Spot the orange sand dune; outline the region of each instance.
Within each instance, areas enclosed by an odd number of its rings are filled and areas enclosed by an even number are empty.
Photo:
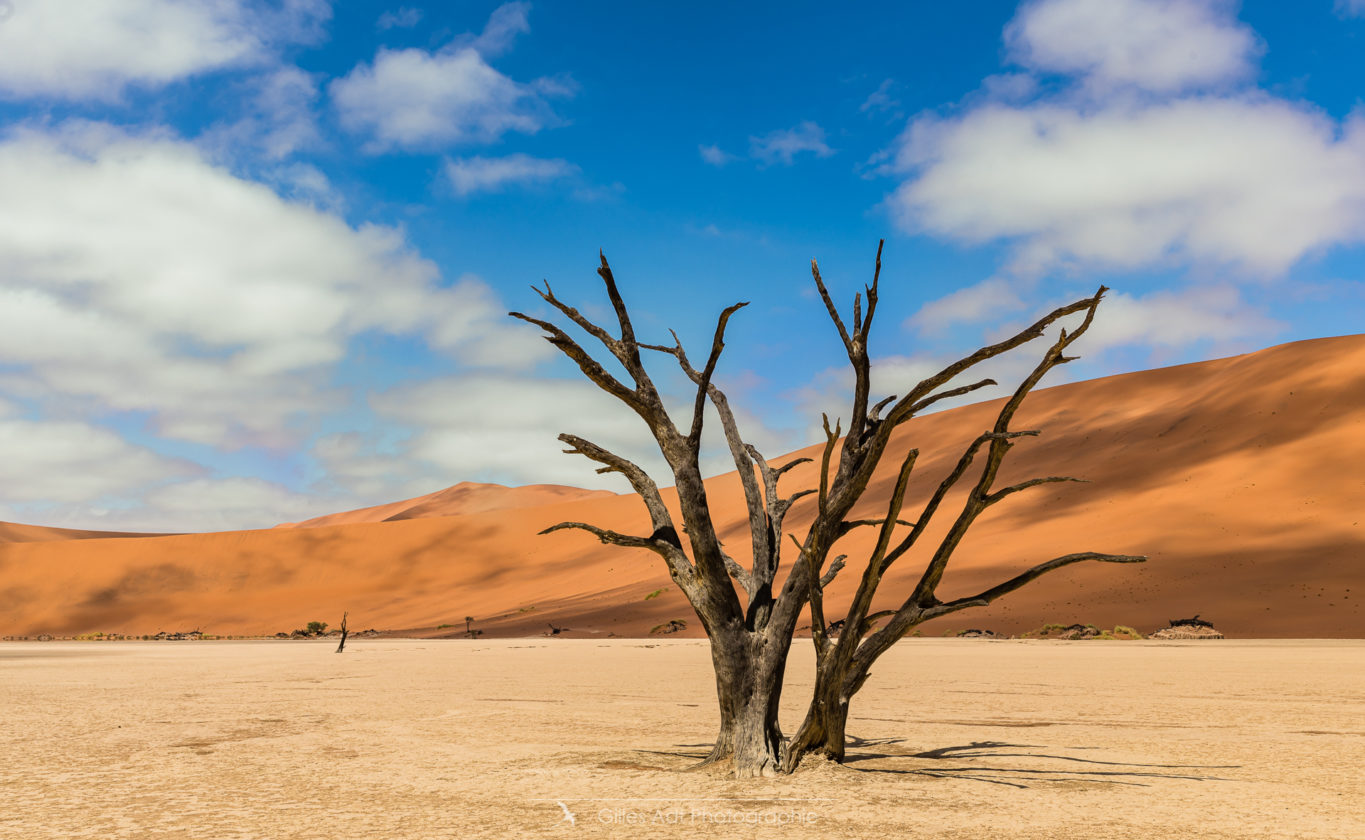
[[[0,522],[0,543],[17,543],[91,539],[145,537],[159,536],[152,534],[106,531],[92,531],[4,522]]]
[[[992,605],[924,626],[927,636],[975,626],[1016,634],[1047,622],[1124,623],[1148,632],[1198,612],[1231,637],[1364,637],[1365,618],[1365,335],[1295,342],[1244,356],[1059,386],[1034,393],[1014,425],[1044,431],[1017,444],[996,486],[1040,475],[1073,475],[1092,483],[1047,485],[1016,495],[985,513],[959,550],[939,592],[944,598],[970,594],[1055,555],[1087,550],[1150,555],[1144,566],[1085,564],[1065,569]],[[490,636],[545,632],[551,622],[575,636],[640,635],[673,618],[689,621],[683,635],[696,635],[696,620],[652,553],[603,546],[584,532],[535,533],[566,518],[639,533],[648,521],[634,496],[596,496],[462,515],[215,534],[0,545],[0,634],[146,633],[196,629],[222,634],[270,633],[351,614],[351,626],[451,635],[463,632],[467,615]],[[969,440],[991,425],[999,400],[918,418],[901,429],[895,449],[921,448],[905,512],[912,517]],[[717,523],[731,553],[741,560],[748,533],[738,482],[729,474],[708,482]],[[830,613],[846,601],[860,573],[858,557],[870,547],[873,529],[859,529],[840,546],[851,564],[826,596]],[[876,609],[898,605],[916,581],[924,553],[909,555],[889,573]],[[874,516],[889,494],[898,463],[887,463],[860,515]],[[963,497],[951,495],[920,546],[930,549]],[[786,490],[812,485],[816,468],[807,463],[783,479]],[[799,503],[788,518],[789,531],[804,533],[812,508]]]
[[[563,501],[616,495],[609,491],[593,490],[557,485],[535,485],[512,487],[488,483],[462,482],[451,487],[425,495],[401,501],[318,517],[296,523],[286,523],[275,527],[286,528],[301,528],[369,522],[392,521],[437,516],[464,515],[548,504]]]

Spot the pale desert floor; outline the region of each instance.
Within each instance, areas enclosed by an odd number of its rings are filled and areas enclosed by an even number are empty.
[[[554,837],[1027,838],[1365,838],[1365,641],[1085,642],[908,640],[886,656],[855,703],[849,732],[858,738],[844,767],[820,763],[789,778],[742,783],[704,772],[679,772],[708,748],[715,721],[709,655],[703,642],[619,640],[358,641],[336,656],[333,642],[0,643],[0,838],[327,838],[331,840]],[[807,641],[795,647],[783,726],[795,730],[812,660]]]

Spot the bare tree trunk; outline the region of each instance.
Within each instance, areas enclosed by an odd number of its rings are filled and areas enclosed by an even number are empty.
[[[784,769],[788,772],[795,769],[806,755],[821,755],[836,762],[842,762],[845,756],[846,728],[850,699],[841,691],[842,687],[826,682],[817,686],[806,716],[788,746],[788,751],[784,759]]]
[[[748,778],[778,775],[783,765],[783,739],[778,718],[788,645],[766,646],[761,636],[741,631],[714,635],[711,645],[721,722],[715,745],[710,755],[699,765],[728,764],[737,778]]]
[[[335,652],[339,654],[342,653],[348,636],[347,621],[347,615],[349,614],[344,612],[342,621],[340,626],[341,634],[339,645]]]

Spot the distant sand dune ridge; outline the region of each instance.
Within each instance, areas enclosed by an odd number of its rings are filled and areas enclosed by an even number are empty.
[[[940,596],[970,595],[1051,556],[1087,550],[1150,555],[1144,565],[1080,564],[984,607],[923,627],[926,636],[972,627],[1017,634],[1053,621],[1158,630],[1173,616],[1201,614],[1229,637],[1365,637],[1365,336],[1295,342],[1238,357],[1080,382],[1036,391],[1018,414],[1014,428],[1042,430],[1013,450],[996,486],[1044,475],[1072,475],[1090,483],[1046,485],[1012,497],[984,514],[957,552]],[[101,631],[140,634],[199,628],[216,634],[257,634],[291,630],[315,619],[335,623],[349,610],[351,625],[441,635],[464,633],[466,615],[488,636],[538,634],[553,622],[574,636],[641,635],[676,618],[688,622],[680,636],[698,635],[697,621],[654,554],[603,546],[584,532],[536,533],[559,520],[589,521],[626,532],[644,532],[649,521],[637,497],[569,488],[461,484],[423,497],[260,531],[122,538],[20,525],[0,525],[0,635],[73,634]],[[919,417],[898,431],[892,452],[921,448],[905,510],[913,515],[971,439],[991,425],[999,400]],[[732,473],[708,480],[708,490],[727,549],[743,563],[748,535],[740,486]],[[827,595],[827,615],[846,605],[875,534],[861,528],[839,545],[851,564]],[[925,556],[912,553],[889,573],[876,609],[897,605],[913,588]],[[891,456],[856,516],[883,514],[900,459]],[[920,546],[931,548],[963,497],[951,495]],[[783,488],[813,486],[816,468],[808,464],[789,472]],[[789,531],[803,535],[812,509],[803,501],[786,519]]]

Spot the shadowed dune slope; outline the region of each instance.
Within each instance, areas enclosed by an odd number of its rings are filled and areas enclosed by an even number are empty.
[[[1243,356],[1065,385],[1033,393],[1013,428],[1042,430],[1041,437],[1022,439],[1005,463],[997,488],[1035,476],[1071,475],[1091,483],[1045,485],[1013,496],[985,513],[959,549],[939,591],[944,598],[973,594],[1052,556],[1087,550],[1150,555],[1146,565],[1081,564],[1064,569],[989,606],[923,626],[927,636],[975,626],[1013,634],[1050,622],[1132,625],[1147,633],[1197,612],[1231,637],[1365,637],[1365,340],[1364,335],[1291,343]],[[641,635],[674,618],[689,622],[682,635],[697,635],[697,621],[652,553],[602,546],[587,533],[535,534],[560,520],[589,521],[624,532],[644,532],[648,520],[635,496],[602,494],[567,499],[529,493],[521,506],[457,507],[462,515],[409,517],[442,494],[345,516],[374,520],[270,530],[127,539],[32,542],[0,544],[0,634],[108,632],[140,633],[196,629],[220,635],[288,631],[315,619],[335,623],[349,610],[352,625],[443,636],[463,633],[466,615],[489,636],[540,633],[552,622],[574,636]],[[973,437],[991,426],[999,400],[918,418],[901,429],[892,452],[921,449],[903,518],[912,518]],[[890,570],[876,609],[895,606],[911,591],[924,560],[962,502],[961,491],[950,496],[918,548]],[[743,563],[748,532],[739,484],[732,473],[707,484],[727,548]],[[839,544],[851,560],[826,597],[831,618],[847,601],[875,535],[864,527]],[[898,457],[874,480],[859,516],[876,517],[891,492]],[[816,469],[808,463],[789,472],[784,491],[813,486]],[[788,516],[788,530],[803,535],[812,509],[804,500]]]

